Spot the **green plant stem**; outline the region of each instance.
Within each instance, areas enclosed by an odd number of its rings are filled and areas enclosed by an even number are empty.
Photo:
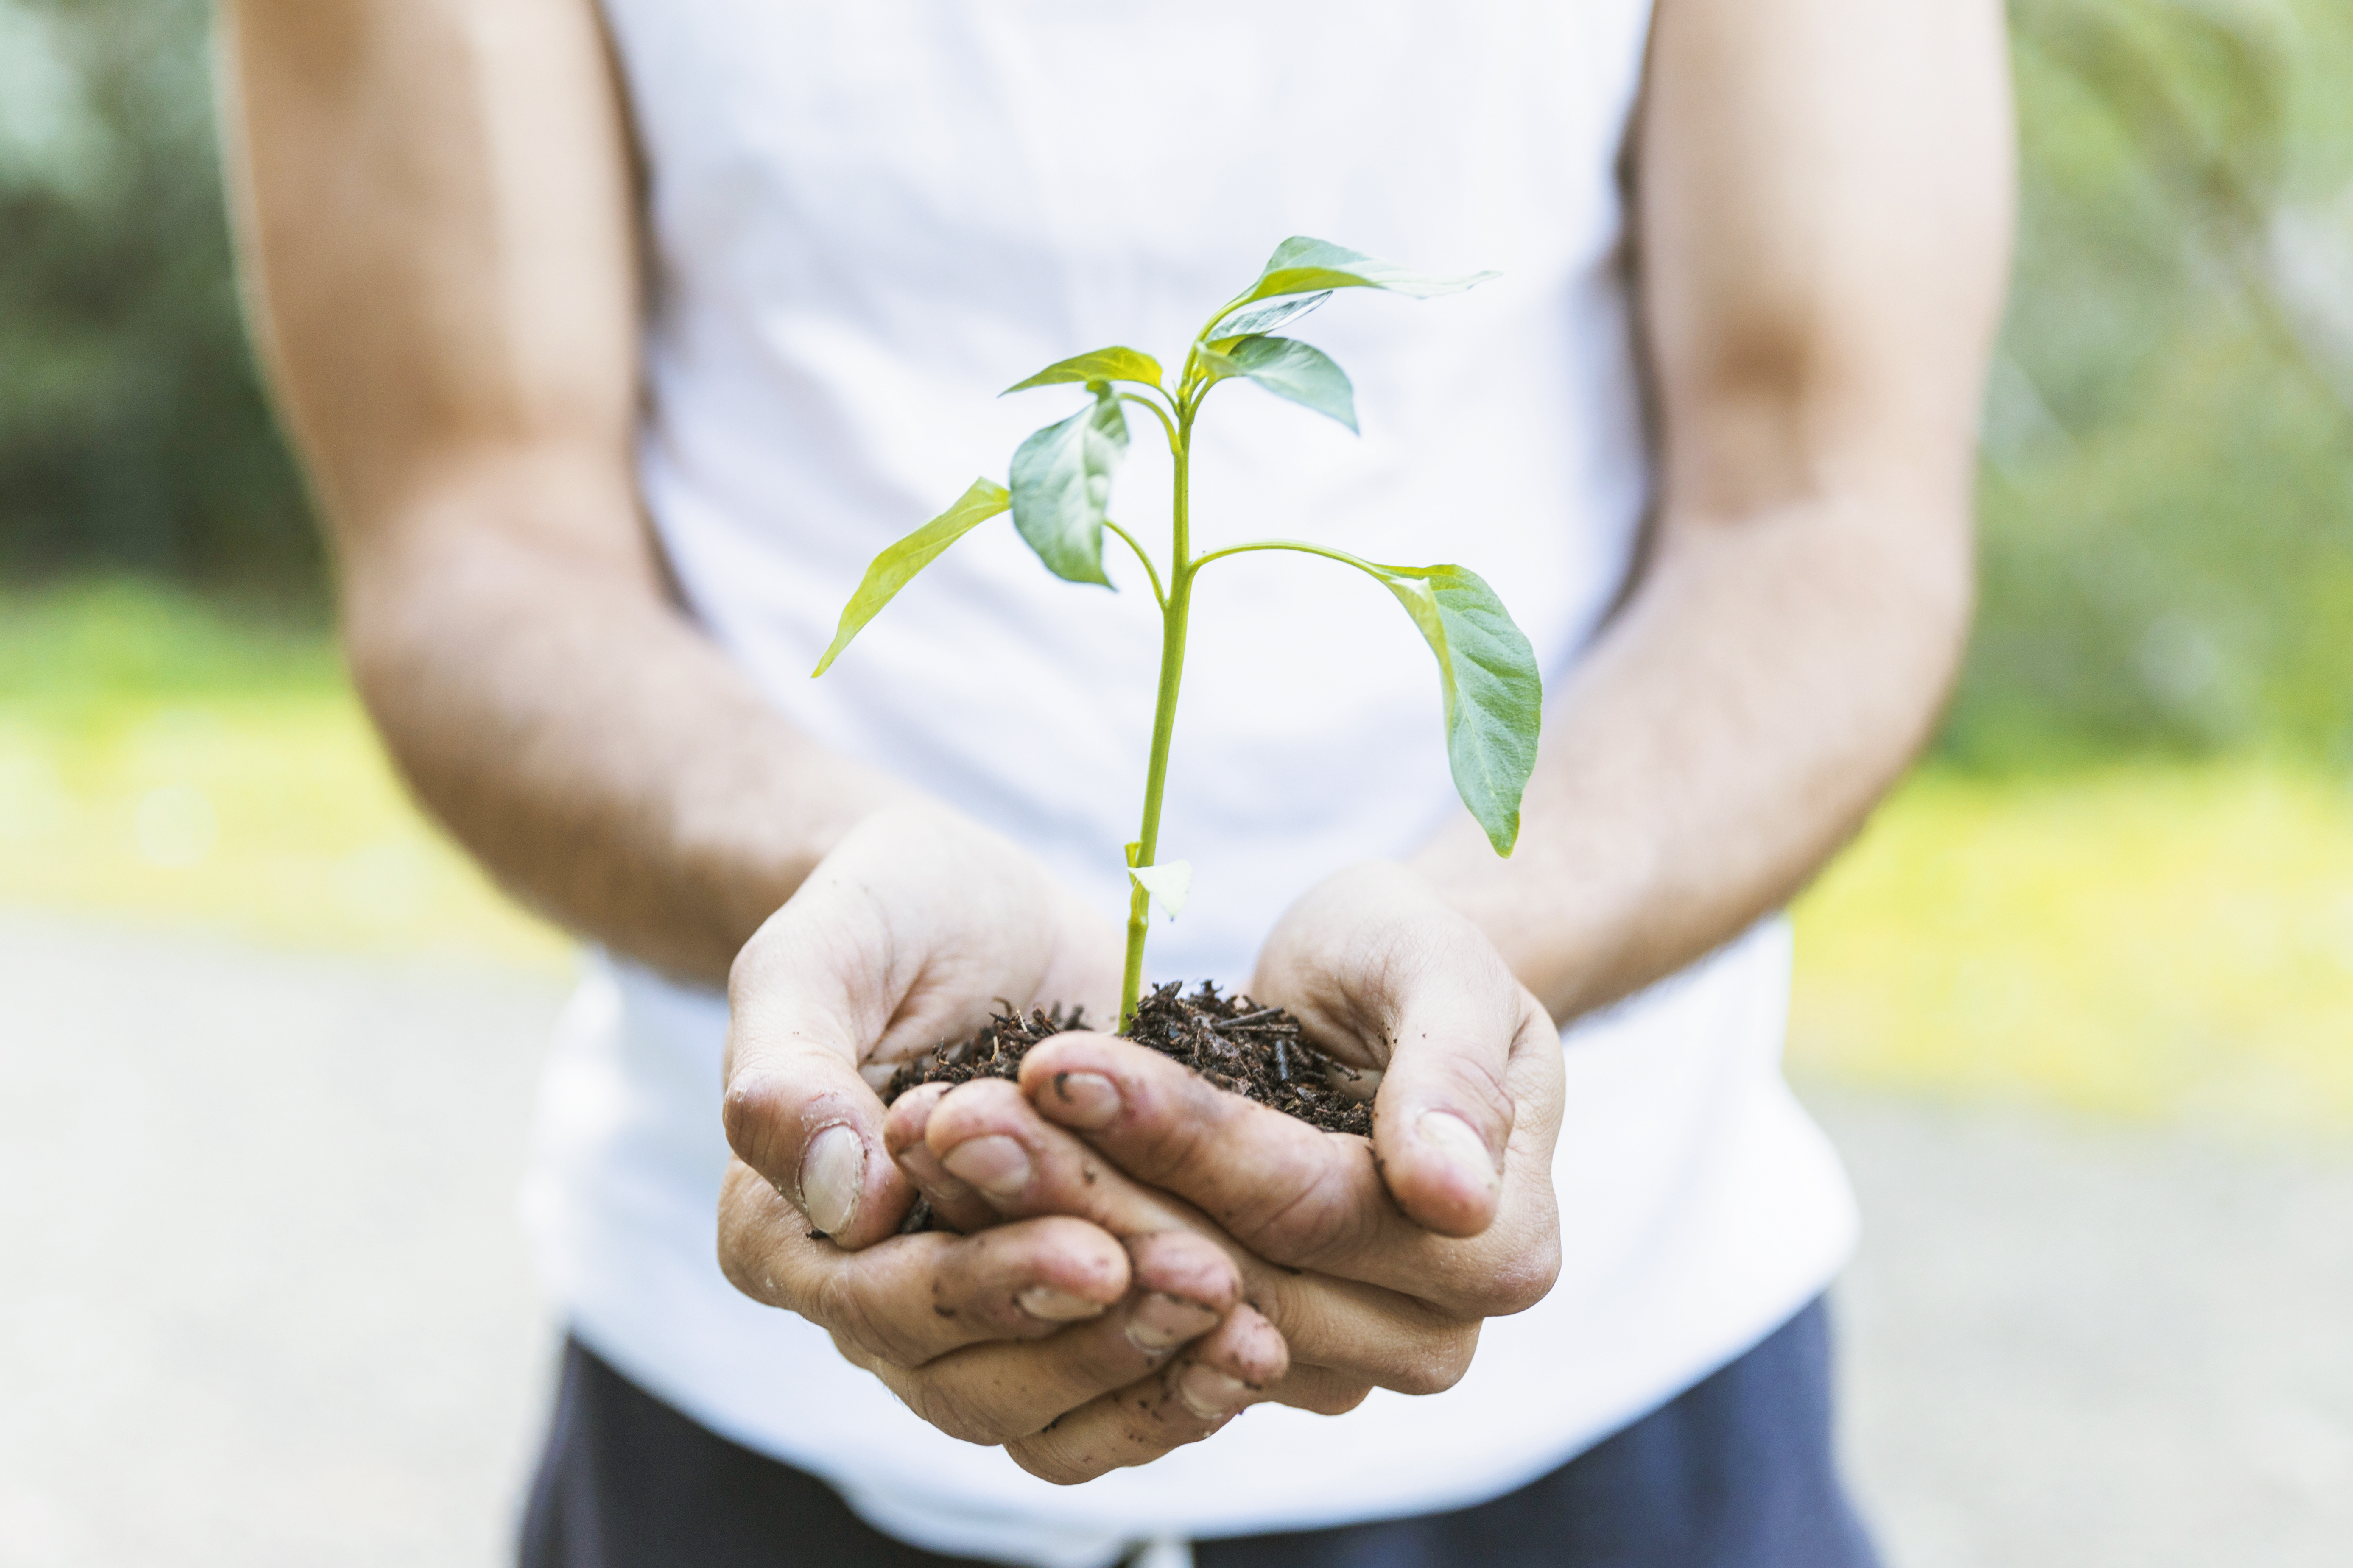
[[[1214,561],[1237,554],[1259,551],[1282,550],[1316,555],[1350,565],[1381,581],[1387,582],[1382,570],[1377,564],[1338,550],[1297,541],[1261,541],[1230,546],[1210,552],[1189,563],[1187,576]]]
[[[1172,454],[1177,450],[1179,444],[1178,433],[1161,404],[1152,398],[1133,393],[1122,393],[1118,395],[1121,401],[1131,403],[1147,409],[1158,420],[1166,435]]]
[[[1174,448],[1172,563],[1167,593],[1162,604],[1163,638],[1152,745],[1148,761],[1142,823],[1130,865],[1139,867],[1155,866],[1168,760],[1182,678],[1194,564],[1189,558],[1189,437],[1194,406],[1180,401]],[[1144,951],[1148,931],[1149,894],[1132,880],[1120,1019],[1123,1029],[1132,1023],[1141,994]]]
[[[1145,571],[1156,602],[1165,614],[1167,606],[1167,597],[1150,555],[1136,540],[1116,522],[1106,517],[1103,525],[1127,544]]]

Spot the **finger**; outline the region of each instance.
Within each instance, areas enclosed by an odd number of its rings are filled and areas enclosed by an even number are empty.
[[[1132,1288],[1118,1310],[1033,1343],[986,1343],[968,1346],[917,1367],[907,1368],[844,1343],[844,1354],[873,1373],[918,1415],[956,1438],[994,1446],[1034,1435],[1057,1418],[1167,1364],[1180,1348],[1219,1328],[1239,1300],[1240,1279],[1229,1258],[1205,1238],[1180,1231],[1138,1238],[1129,1246]]]
[[[1477,1312],[1451,1310],[1395,1291],[1320,1274],[1245,1270],[1246,1299],[1281,1330],[1296,1365],[1315,1365],[1344,1378],[1418,1396],[1446,1392],[1468,1372],[1477,1350],[1484,1318]]]
[[[1021,1089],[1041,1116],[1082,1132],[1091,1147],[1135,1181],[1197,1205],[1250,1253],[1274,1263],[1366,1283],[1438,1305],[1457,1315],[1486,1316],[1521,1310],[1541,1296],[1557,1265],[1548,1145],[1536,1149],[1548,1120],[1532,1116],[1519,1132],[1496,1221],[1474,1242],[1438,1237],[1406,1216],[1394,1202],[1365,1139],[1319,1131],[1293,1117],[1222,1089],[1183,1065],[1130,1041],[1071,1032],[1033,1046],[1022,1065]],[[1277,1318],[1296,1353],[1312,1360],[1292,1320]],[[1097,1215],[1082,1204],[1057,1211]],[[1531,1081],[1526,1091],[1541,1099],[1542,1084]]]
[[[936,1220],[949,1228],[969,1234],[997,1223],[1001,1215],[967,1184],[951,1174],[923,1142],[932,1109],[955,1086],[936,1083],[922,1085],[907,1091],[890,1106],[884,1126],[885,1145],[895,1161],[928,1199]]]
[[[721,1257],[730,1281],[753,1299],[810,1318],[875,1362],[913,1367],[978,1342],[1037,1341],[1061,1331],[1072,1322],[1106,1316],[1130,1294],[1134,1270],[1129,1251],[1102,1230],[1081,1220],[1052,1216],[997,1226],[973,1237],[939,1233],[897,1237],[852,1253],[808,1232],[801,1215],[756,1173],[736,1161],[723,1184],[720,1215]],[[1155,1282],[1217,1291],[1218,1270],[1200,1271],[1198,1258],[1157,1263]]]
[[[1412,1394],[1440,1392],[1460,1380],[1476,1349],[1481,1318],[1526,1308],[1548,1289],[1557,1260],[1548,1182],[1514,1206],[1511,1221],[1470,1243],[1433,1237],[1397,1214],[1370,1168],[1363,1140],[1352,1139],[1356,1182],[1345,1214],[1388,1213],[1387,1230],[1356,1251],[1363,1270],[1396,1280],[1396,1287],[1267,1264],[1191,1208],[1138,1183],[1067,1131],[1043,1122],[1027,1099],[1003,1080],[978,1080],[959,1087],[935,1104],[927,1121],[928,1146],[999,1212],[1017,1215],[1054,1212],[1083,1218],[1117,1236],[1183,1226],[1229,1248],[1251,1303],[1273,1322],[1298,1358]],[[1237,1103],[1318,1138],[1296,1120],[1228,1097]],[[1189,1079],[1196,1075],[1150,1052],[1140,1053]]]
[[[1266,1403],[1278,1404],[1324,1415],[1343,1415],[1361,1405],[1376,1385],[1373,1382],[1322,1367],[1293,1364],[1287,1375],[1268,1390]]]
[[[1374,1141],[1388,1187],[1407,1215],[1444,1236],[1475,1237],[1493,1222],[1502,1199],[1504,1169],[1517,1110],[1507,1085],[1514,1046],[1541,1010],[1482,931],[1401,867],[1366,865],[1325,881],[1286,913],[1261,962],[1252,994],[1291,1007],[1312,1037],[1346,1059],[1384,1068],[1374,1107]]]
[[[931,1105],[924,1127],[924,1143],[948,1174],[965,1184],[997,1214],[1012,1217],[1060,1213],[1084,1218],[1122,1237],[1198,1226],[1195,1214],[1135,1183],[1073,1135],[1041,1120],[1015,1083],[1002,1079],[976,1079],[957,1087]]]
[[[1068,1033],[1034,1046],[1022,1063],[1019,1085],[1029,1103],[1045,1119],[1082,1134],[1090,1146],[1139,1183],[1174,1194],[1210,1215],[1241,1246],[1266,1258],[1303,1268],[1379,1258],[1412,1243],[1419,1234],[1395,1206],[1380,1183],[1366,1139],[1318,1131],[1299,1119],[1231,1093],[1165,1055],[1125,1040],[1087,1033]]]
[[[1102,1396],[1060,1418],[1034,1435],[1007,1443],[1007,1453],[1027,1470],[1056,1484],[1078,1484],[1115,1469],[1147,1464],[1176,1447],[1208,1437],[1252,1404],[1262,1402],[1288,1372],[1288,1352],[1281,1333],[1247,1304],[1239,1306],[1217,1331],[1198,1342],[1157,1374]]]
[[[854,1249],[893,1234],[915,1193],[881,1139],[882,1106],[862,1068],[874,1071],[970,1032],[987,1017],[991,997],[1029,998],[1041,984],[1080,987],[1071,999],[1092,1000],[1094,944],[1071,938],[1087,918],[1013,846],[938,809],[904,806],[877,811],[852,828],[742,951],[730,975],[731,1025],[724,1068],[726,1131],[735,1153],[803,1208],[813,1226]]]
[[[739,953],[730,975],[730,1023],[724,1064],[723,1127],[733,1153],[800,1209],[809,1226],[849,1248],[862,1247],[893,1235],[913,1196],[913,1188],[889,1156],[882,1136],[883,1106],[858,1070],[862,1048],[882,1035],[893,1000],[906,989],[903,977],[871,973],[872,954],[896,952],[888,919],[874,897],[822,864]]]

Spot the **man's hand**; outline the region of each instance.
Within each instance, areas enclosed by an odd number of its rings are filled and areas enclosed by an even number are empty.
[[[1075,1482],[1207,1436],[1248,1405],[1270,1400],[1336,1415],[1377,1385],[1421,1394],[1450,1387],[1468,1368],[1483,1319],[1524,1310],[1544,1296],[1557,1270],[1559,1247],[1549,1163],[1562,1105],[1557,1032],[1478,931],[1393,866],[1345,872],[1309,894],[1283,919],[1263,957],[1253,995],[1292,1005],[1335,1055],[1378,1076],[1375,1141],[1328,1133],[1224,1091],[1158,1053],[1108,1037],[1073,1032],[1039,1044],[1025,1057],[1019,1088],[991,1080],[917,1091],[892,1108],[890,1145],[937,1208],[966,1226],[1048,1215],[1083,1218],[1120,1236],[1192,1234],[1221,1245],[1240,1274],[1246,1307],[1275,1330],[1288,1353],[1282,1377],[1261,1382],[1238,1357],[1206,1367],[1198,1352],[1008,1445],[1017,1462],[1050,1479]]]
[[[1556,1028],[1481,932],[1400,867],[1369,865],[1341,873],[1310,891],[1282,919],[1262,954],[1251,996],[1291,1007],[1320,1046],[1377,1084],[1373,1143],[1328,1133],[1224,1091],[1155,1053],[1100,1036],[1067,1034],[1037,1046],[1023,1061],[1022,1087],[1043,1115],[1079,1132],[1130,1175],[1198,1205],[1253,1254],[1274,1262],[1440,1299],[1481,1317],[1524,1309],[1542,1297],[1558,1269],[1558,1233],[1550,1163],[1562,1110],[1563,1072]]]
[[[883,1150],[879,1089],[899,1064],[977,1030],[999,1005],[1054,1002],[1098,1005],[1117,994],[1120,956],[1116,929],[1080,903],[1014,846],[942,810],[913,806],[873,814],[855,827],[740,952],[730,974],[731,1024],[724,1065],[726,1134],[737,1155],[801,1208],[810,1226],[853,1250],[893,1234],[913,1194]]]
[[[1003,1003],[1097,1002],[1117,995],[1120,953],[1116,929],[1083,908],[1015,847],[941,810],[907,807],[878,814],[855,827],[744,949],[733,969],[724,1116],[735,1159],[723,1186],[719,1252],[728,1278],[748,1295],[826,1327],[847,1359],[875,1373],[917,1413],[953,1436],[987,1444],[1028,1437],[1098,1396],[1147,1378],[1189,1343],[1187,1362],[1239,1382],[1263,1383],[1282,1373],[1282,1342],[1240,1301],[1243,1275],[1226,1247],[1184,1228],[1047,1215],[972,1235],[896,1235],[915,1191],[890,1157],[877,1084],[902,1060],[974,1031]],[[1196,1435],[1215,1426],[1179,1409],[1180,1426]],[[907,1096],[902,1116],[929,1104]]]

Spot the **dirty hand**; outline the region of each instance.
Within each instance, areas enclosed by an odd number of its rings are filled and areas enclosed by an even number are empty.
[[[848,1359],[875,1373],[919,1414],[955,1436],[990,1444],[1033,1435],[1062,1414],[1148,1375],[1189,1343],[1192,1360],[1252,1381],[1272,1376],[1281,1342],[1239,1302],[1242,1275],[1226,1248],[1185,1229],[1112,1230],[1073,1215],[1044,1215],[972,1235],[896,1235],[915,1192],[887,1150],[878,1085],[896,1062],[975,1031],[999,1003],[1103,1002],[1116,995],[1121,953],[1117,928],[1085,909],[1011,844],[936,808],[895,808],[855,827],[743,950],[732,973],[723,1121],[734,1157],[723,1186],[719,1219],[721,1265],[740,1290],[826,1327]]]
[[[1377,865],[1345,870],[1307,893],[1282,920],[1262,953],[1250,995],[1292,1009],[1315,1041],[1377,1085],[1371,1140],[1324,1131],[1223,1090],[1160,1054],[1102,1035],[1072,1033],[1041,1042],[1024,1058],[1019,1084],[1029,1106],[1171,1207],[1208,1215],[1245,1271],[1245,1296],[1288,1341],[1290,1374],[1261,1395],[1317,1409],[1347,1408],[1374,1384],[1419,1393],[1449,1386],[1467,1370],[1482,1321],[1533,1306],[1557,1276],[1560,1243],[1550,1163],[1563,1107],[1564,1069],[1556,1028],[1481,931],[1402,867]],[[1105,1221],[1098,1183],[1000,1207],[1008,1214],[1058,1214]],[[1330,1315],[1336,1299],[1381,1324],[1372,1331]],[[926,1143],[965,1131],[933,1111]]]

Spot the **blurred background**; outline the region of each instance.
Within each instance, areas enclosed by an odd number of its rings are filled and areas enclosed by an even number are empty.
[[[1980,620],[1973,653],[1932,756],[1799,906],[1792,1069],[1856,1167],[1872,1237],[1848,1288],[1854,1461],[1897,1563],[2353,1563],[2353,8],[2341,0],[2015,0],[2023,219],[2013,295],[1985,412]],[[526,1133],[529,1073],[567,971],[564,942],[497,896],[406,804],[357,711],[332,646],[322,546],[244,342],[225,232],[202,0],[0,0],[0,1563],[496,1560],[546,1347],[504,1206]],[[303,1097],[369,1096],[378,1114],[312,1145]],[[113,1502],[125,1466],[158,1479],[153,1518]],[[127,1205],[176,1269],[120,1248]]]

